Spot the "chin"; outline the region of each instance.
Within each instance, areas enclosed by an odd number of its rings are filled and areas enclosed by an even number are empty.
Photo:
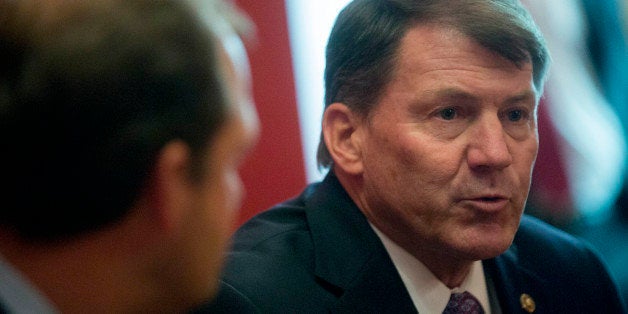
[[[218,282],[209,286],[207,285],[203,287],[197,287],[192,291],[188,291],[186,302],[184,308],[188,310],[191,309],[195,309],[200,307],[207,303],[211,302],[216,296],[219,290],[219,286]]]
[[[505,252],[510,246],[514,238],[514,233],[506,232],[503,229],[502,232],[496,233],[483,233],[474,237],[472,237],[464,244],[465,248],[466,254],[476,260],[481,260],[493,258]]]
[[[480,251],[476,253],[477,255],[477,260],[481,260],[490,259],[498,256],[502,254],[509,248],[510,244],[505,245],[497,246],[492,246],[481,249]]]

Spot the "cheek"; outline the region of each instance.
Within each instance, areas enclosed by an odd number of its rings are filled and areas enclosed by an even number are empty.
[[[517,171],[523,184],[527,184],[529,186],[531,179],[532,172],[534,167],[538,150],[538,145],[536,141],[531,141],[518,146],[519,148],[514,156],[515,163],[514,164]]]
[[[196,222],[200,223],[199,229],[208,239],[205,241],[213,241],[212,246],[219,250],[222,249],[235,226],[235,222],[242,199],[242,185],[237,170],[221,160],[213,159],[206,174],[205,181],[199,188],[199,196],[197,205],[200,212]]]
[[[424,136],[417,136],[410,137],[404,141],[397,152],[397,159],[399,163],[405,165],[404,167],[407,171],[407,174],[411,174],[415,180],[418,179],[425,189],[432,187],[439,189],[448,185],[456,176],[460,168],[463,155],[463,149],[452,143],[446,143],[436,142]]]
[[[197,194],[194,198],[194,209],[189,217],[185,230],[186,235],[184,239],[185,254],[184,273],[189,274],[189,283],[194,286],[193,290],[204,298],[208,297],[208,293],[214,293],[217,286],[217,281],[224,262],[224,254],[229,244],[229,238],[232,233],[237,212],[241,199],[241,190],[239,178],[237,172],[227,169],[225,165],[216,163],[214,168],[209,171],[203,184],[199,185]]]
[[[244,196],[244,191],[243,184],[238,171],[236,168],[231,168],[226,172],[224,180],[226,201],[227,209],[231,214],[235,214],[240,207]]]
[[[215,187],[211,189],[212,194],[207,201],[207,206],[211,207],[216,214],[212,217],[220,224],[219,228],[229,229],[234,220],[237,213],[242,203],[243,195],[243,189],[241,180],[236,169],[227,167],[220,170],[220,176],[215,178]]]
[[[415,208],[417,204],[426,202],[437,203],[441,206],[447,206],[447,194],[459,171],[460,161],[458,149],[454,146],[431,142],[425,137],[410,132],[406,132],[387,137],[373,138],[371,145],[372,151],[365,155],[365,183],[370,193],[379,197],[391,203],[399,203],[399,208]]]

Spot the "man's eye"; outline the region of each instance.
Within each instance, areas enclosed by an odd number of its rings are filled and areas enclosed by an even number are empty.
[[[523,114],[524,114],[522,110],[513,110],[508,112],[507,116],[509,120],[515,122],[520,120],[523,118]]]
[[[442,118],[445,120],[453,120],[456,116],[457,114],[456,109],[452,108],[446,108],[440,111],[440,113],[441,118]]]

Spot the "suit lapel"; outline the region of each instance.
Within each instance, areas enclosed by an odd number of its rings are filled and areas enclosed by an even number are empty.
[[[338,301],[335,308],[331,310],[331,313],[416,313],[417,311],[414,306],[408,293],[394,266],[388,257],[380,255],[367,263],[361,275],[355,280]]]
[[[564,305],[559,304],[554,300],[565,300],[565,298],[560,296],[561,291],[547,291],[551,285],[547,280],[538,275],[533,271],[522,266],[518,260],[517,247],[518,246],[514,245],[502,255],[490,260],[484,261],[484,269],[486,274],[491,277],[495,287],[500,304],[503,313],[530,313],[524,309],[522,303],[528,298],[534,301],[534,313],[554,313],[559,309],[563,308]]]
[[[331,172],[320,186],[306,202],[306,211],[314,244],[315,260],[315,275],[338,294],[338,302],[332,312],[339,313],[354,312],[367,313],[417,313],[401,279],[381,242],[370,226],[365,217],[349,197]]]

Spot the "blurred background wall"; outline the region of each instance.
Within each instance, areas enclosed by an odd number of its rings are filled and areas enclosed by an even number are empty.
[[[241,172],[246,190],[246,196],[238,225],[256,213],[284,199],[300,192],[306,182],[306,177],[301,139],[290,43],[289,38],[285,3],[281,0],[242,0],[235,3],[247,13],[257,26],[256,39],[252,42],[247,43],[253,79],[253,92],[262,126],[260,140],[252,154],[243,166]]]

